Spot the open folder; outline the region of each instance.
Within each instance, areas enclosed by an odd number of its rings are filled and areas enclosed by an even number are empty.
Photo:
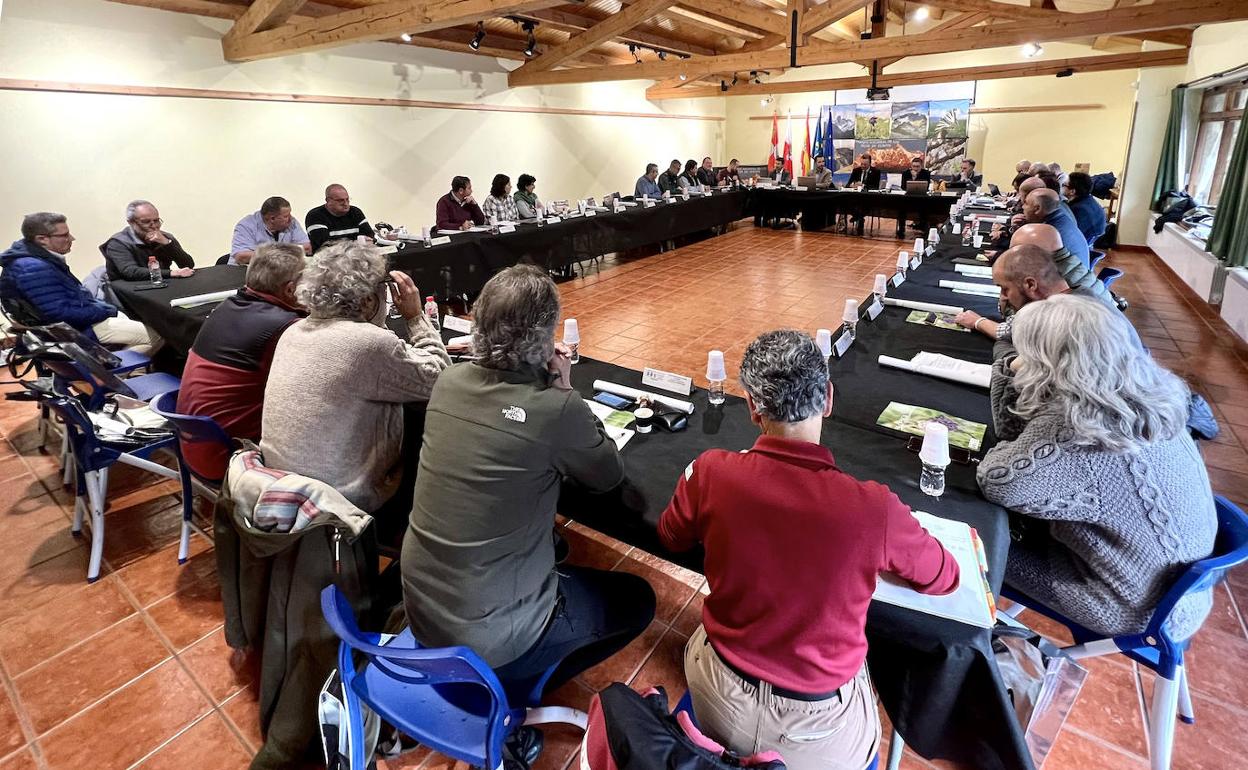
[[[964,522],[941,518],[922,511],[912,511],[913,515],[926,530],[939,541],[958,563],[960,574],[960,585],[950,594],[939,596],[922,594],[892,575],[885,574],[880,576],[873,596],[874,600],[983,628],[992,628],[995,624],[995,603],[987,577],[987,562],[982,543],[976,531]]]

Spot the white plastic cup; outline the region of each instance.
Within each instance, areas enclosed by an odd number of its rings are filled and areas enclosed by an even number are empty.
[[[847,323],[856,324],[858,320],[859,304],[859,300],[848,298],[845,302],[842,320]]]
[[[909,264],[909,253],[903,250],[899,252],[896,264],[898,270],[904,270],[908,268]]]
[[[708,381],[722,380],[726,379],[726,372],[723,352],[719,350],[711,350],[708,354],[708,359],[706,375]]]
[[[983,234],[977,234],[973,236],[973,246],[977,249],[982,248],[983,244]]]
[[[825,358],[831,356],[832,350],[832,338],[830,329],[817,329],[815,338],[817,345]]]
[[[565,320],[564,327],[563,342],[566,344],[579,344],[580,340],[578,323],[575,318],[570,318]]]
[[[922,462],[926,464],[941,467],[948,466],[950,462],[948,428],[942,423],[933,420],[926,423],[923,443],[919,455]]]
[[[888,278],[885,274],[876,274],[874,280],[873,293],[880,296],[886,295]]]
[[[422,227],[422,239],[426,242],[431,241],[431,232],[429,227]]]
[[[923,238],[916,238],[914,244],[914,249],[913,249],[916,254],[922,254],[925,248],[925,243]]]
[[[953,234],[960,235],[962,231],[962,223],[955,223],[953,226]]]
[[[927,241],[934,243],[938,242],[938,232],[937,228],[933,227],[929,229],[928,237]]]

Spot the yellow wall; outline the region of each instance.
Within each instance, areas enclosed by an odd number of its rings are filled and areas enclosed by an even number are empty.
[[[722,153],[724,121],[633,118],[10,91],[0,91],[0,209],[9,213],[2,237],[17,238],[21,214],[40,209],[64,212],[79,242],[69,260],[79,276],[101,262],[96,246],[124,225],[124,204],[133,197],[151,198],[159,207],[168,227],[198,259],[206,263],[227,251],[233,224],[271,194],[289,198],[299,216],[322,201],[325,184],[341,181],[370,218],[416,228],[432,223],[434,205],[455,173],[469,174],[481,196],[495,173],[533,173],[544,199],[582,197],[631,188],[647,162]],[[0,77],[101,83],[470,102],[646,113],[724,115],[719,99],[652,104],[644,99],[645,82],[507,90],[505,75],[516,64],[470,55],[380,43],[238,65],[223,62],[219,40],[229,22],[91,0],[6,0],[0,20]]]
[[[1201,26],[1195,32],[1187,66],[1141,70],[1134,134],[1121,206],[1119,240],[1124,244],[1144,245],[1146,238],[1158,160],[1170,108],[1170,91],[1181,82],[1188,82],[1248,63],[1248,21]]]
[[[977,82],[974,108],[1044,105],[1098,104],[1102,109],[1035,113],[971,114],[969,152],[988,181],[1007,187],[1013,178],[1015,165],[1021,158],[1058,162],[1069,172],[1077,162],[1091,162],[1094,173],[1112,171],[1121,176],[1125,160],[1136,71],[1077,74],[1069,78],[1041,77]],[[728,97],[727,153],[751,164],[765,158],[770,142],[771,121],[749,120],[749,116],[768,115],[776,108],[781,116],[781,141],[786,110],[793,110],[795,144],[804,137],[804,115],[808,106],[814,114],[820,105],[833,103],[832,92],[778,95],[772,105],[763,108],[758,97]],[[907,58],[889,68],[889,72],[919,71],[1022,61],[1016,47],[973,52]],[[862,76],[864,69],[852,64],[806,68],[777,80]],[[1046,45],[1042,59],[1091,55],[1088,47],[1056,43]]]

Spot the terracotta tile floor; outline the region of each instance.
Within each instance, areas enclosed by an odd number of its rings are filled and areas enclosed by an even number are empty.
[[[178,503],[166,485],[123,469],[113,472],[104,576],[95,585],[85,585],[86,543],[68,536],[72,501],[60,487],[56,460],[38,452],[33,408],[27,403],[0,402],[0,535],[5,549],[0,561],[0,768],[245,768],[258,743],[252,671],[233,660],[225,643],[211,542],[195,537],[193,558],[182,568],[175,563]],[[847,296],[862,296],[875,273],[892,267],[899,242],[755,229],[747,227],[671,252],[634,260],[609,260],[600,270],[562,284],[567,314],[579,318],[585,354],[633,367],[652,365],[693,375],[701,383],[707,349],[722,348],[733,372],[745,345],[758,332],[784,324],[809,330],[834,323]],[[1215,488],[1241,504],[1248,503],[1248,347],[1236,341],[1217,316],[1148,255],[1116,252],[1109,261],[1128,273],[1115,287],[1132,302],[1128,314],[1158,359],[1185,377],[1213,403],[1225,432],[1203,448]],[[575,563],[644,574],[660,594],[660,617],[629,649],[554,693],[553,701],[585,708],[595,688],[620,679],[640,687],[661,682],[675,699],[685,690],[681,667],[683,643],[699,621],[704,579],[570,522],[565,527]],[[1248,608],[1248,572],[1241,571],[1218,592],[1214,613],[1194,642],[1189,667],[1198,723],[1179,727],[1174,768],[1240,768],[1248,749],[1248,637],[1240,607]],[[1091,663],[1092,676],[1046,767],[1056,769],[1148,767],[1143,705],[1152,685],[1131,663],[1106,658]],[[580,735],[570,729],[549,729],[540,768],[564,768],[576,750]],[[450,768],[456,763],[419,749],[381,765],[386,768]],[[933,765],[909,754],[903,767],[921,768]]]

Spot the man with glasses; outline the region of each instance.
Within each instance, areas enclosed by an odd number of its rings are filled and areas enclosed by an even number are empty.
[[[21,324],[42,325],[63,322],[98,339],[102,344],[133,348],[137,352],[150,356],[162,341],[143,325],[120,314],[112,305],[96,299],[71,272],[64,256],[70,252],[74,240],[63,214],[41,212],[25,216],[21,226],[22,237],[0,256],[0,301],[8,314]]]
[[[105,259],[109,280],[144,281],[150,279],[149,264],[153,258],[158,263],[163,277],[184,278],[193,274],[194,260],[183,248],[173,235],[161,229],[163,222],[156,207],[147,200],[133,200],[126,206],[126,219],[128,227],[114,235],[99,247]]]
[[[328,186],[325,191],[325,204],[312,209],[306,214],[304,224],[314,252],[319,250],[324,244],[336,240],[355,240],[363,236],[371,241],[374,236],[374,231],[362,211],[351,204],[349,193],[343,185],[335,183]]]
[[[259,245],[272,242],[294,243],[302,247],[307,255],[312,253],[312,246],[302,226],[291,215],[291,203],[278,195],[264,200],[259,211],[246,216],[237,223],[234,229],[228,263],[234,265],[246,265],[254,255]]]

